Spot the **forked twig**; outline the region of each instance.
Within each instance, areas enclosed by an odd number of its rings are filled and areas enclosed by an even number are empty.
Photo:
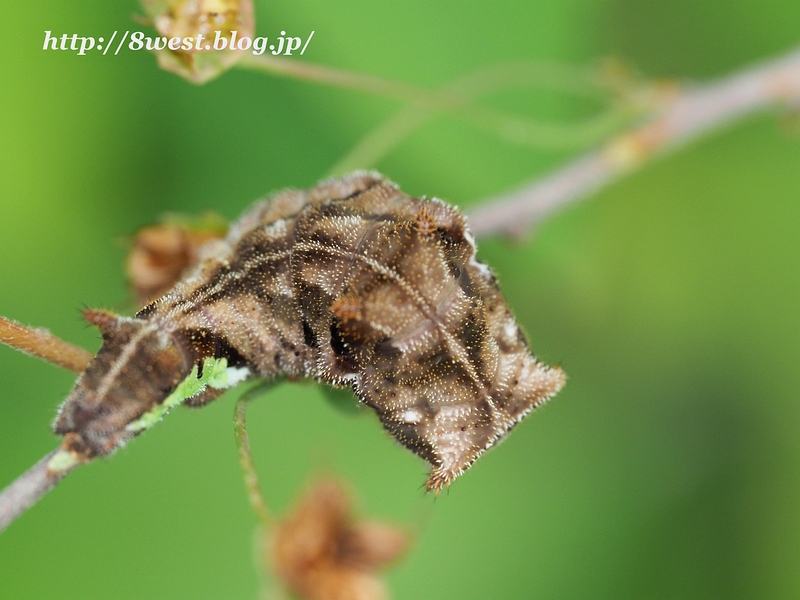
[[[567,125],[537,121],[523,116],[513,115],[474,103],[474,98],[480,94],[480,88],[491,89],[508,83],[495,81],[512,76],[523,85],[539,77],[544,87],[566,90],[574,94],[600,97],[610,92],[609,87],[587,70],[561,65],[527,64],[511,64],[498,68],[494,78],[485,74],[490,70],[482,70],[459,79],[437,90],[306,62],[272,56],[247,54],[240,59],[236,66],[276,75],[369,93],[409,103],[413,112],[446,112],[508,140],[527,145],[550,147],[574,147],[583,137],[595,135],[604,130],[613,130],[617,124],[625,119],[624,111],[610,111],[599,118],[593,118],[581,124]],[[564,79],[566,73],[574,78],[570,86]]]
[[[473,102],[498,91],[525,88],[555,91],[568,96],[590,98],[608,103],[613,99],[617,100],[598,115],[579,122],[566,124],[521,122],[513,126],[509,121],[485,123],[497,134],[509,141],[549,150],[579,150],[599,142],[640,116],[651,111],[653,103],[659,99],[657,94],[642,94],[644,86],[614,83],[601,76],[597,70],[581,69],[555,63],[524,61],[481,68],[446,83],[437,93],[462,98],[464,102]],[[413,131],[433,119],[437,112],[429,109],[424,98],[406,105],[384,122],[369,132],[329,171],[329,175],[341,175],[360,168],[370,168]],[[642,96],[647,96],[648,102],[642,102]]]
[[[535,181],[519,190],[482,202],[468,214],[471,229],[476,236],[505,234],[515,236],[521,235],[553,212],[592,193],[652,159],[752,113],[770,108],[782,103],[789,105],[800,103],[800,48],[789,53],[714,82],[687,89],[643,125],[614,137],[597,150],[587,153],[549,176]]]

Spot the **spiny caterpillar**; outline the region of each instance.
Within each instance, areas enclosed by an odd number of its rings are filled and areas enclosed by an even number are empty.
[[[386,429],[400,442],[432,465],[427,488],[439,492],[531,411],[560,390],[565,374],[536,361],[502,296],[493,273],[475,258],[476,246],[460,212],[440,200],[411,198],[377,173],[357,173],[344,178],[326,181],[311,189],[286,191],[255,205],[233,225],[225,238],[204,244],[195,263],[169,292],[148,304],[130,319],[102,311],[86,311],[87,319],[101,329],[104,343],[59,411],[53,430],[66,437],[62,448],[82,461],[110,454],[146,427],[148,415],[164,413],[164,404],[186,380],[204,376],[203,367],[221,361],[227,372],[221,385],[209,385],[185,402],[198,407],[218,396],[220,389],[249,377],[311,377],[334,386],[351,387],[362,403],[374,409]]]

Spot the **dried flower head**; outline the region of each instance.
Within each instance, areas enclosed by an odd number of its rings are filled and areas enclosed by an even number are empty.
[[[269,565],[284,587],[294,595],[304,600],[379,600],[387,597],[387,591],[377,572],[400,558],[409,547],[409,535],[396,527],[373,521],[358,521],[352,516],[350,500],[341,485],[333,480],[324,480],[315,484],[290,515],[275,528],[270,538]]]

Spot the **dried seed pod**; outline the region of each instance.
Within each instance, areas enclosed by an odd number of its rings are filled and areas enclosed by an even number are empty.
[[[233,66],[240,58],[244,51],[229,48],[232,40],[252,37],[255,30],[252,0],[142,0],[142,4],[158,33],[164,40],[178,39],[182,42],[177,49],[170,49],[163,42],[154,46],[160,67],[199,84],[207,82]],[[214,49],[213,44],[217,37],[225,41],[225,49]]]
[[[450,483],[527,414],[557,392],[565,382],[562,370],[541,364],[531,355],[524,337],[500,293],[492,272],[475,258],[475,243],[459,211],[439,200],[411,198],[378,174],[359,173],[303,191],[287,191],[256,205],[232,226],[227,238],[201,249],[199,262],[171,291],[142,309],[135,318],[114,320],[103,314],[104,345],[67,400],[56,423],[56,432],[77,434],[95,454],[107,454],[135,433],[124,426],[159,404],[190,371],[208,357],[220,358],[259,377],[314,377],[334,386],[350,386],[362,402],[374,409],[385,427],[397,440],[433,465],[427,488],[437,491]],[[192,399],[195,405],[211,399],[211,395]]]

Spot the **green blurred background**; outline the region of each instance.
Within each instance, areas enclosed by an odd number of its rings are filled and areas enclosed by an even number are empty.
[[[387,437],[371,414],[348,415],[330,405],[314,384],[283,384],[252,407],[248,420],[255,459],[271,504],[284,511],[314,475],[333,471],[351,483],[363,512],[414,526],[421,533],[409,557],[387,574],[395,598],[796,598],[800,596],[800,282],[800,139],[773,114],[747,120],[648,167],[549,221],[526,242],[484,241],[479,255],[498,272],[504,291],[541,359],[562,364],[570,376],[568,387],[438,499],[422,493],[426,466]],[[167,211],[198,212],[209,207],[232,219],[257,198],[276,188],[313,184],[365,134],[400,106],[393,101],[235,70],[200,88],[158,69],[152,55],[123,51],[118,57],[41,51],[44,32],[102,36],[116,29],[148,29],[131,21],[135,1],[15,4],[0,38],[0,313],[96,350],[100,337],[79,318],[83,305],[127,310],[124,237]],[[252,553],[255,517],[247,505],[231,429],[234,391],[201,411],[180,410],[111,458],[77,471],[0,537],[0,598],[256,598],[260,584]],[[795,0],[668,1],[558,0],[470,3],[440,0],[381,3],[272,0],[255,3],[259,34],[317,31],[304,60],[432,87],[482,66],[518,59],[549,59],[584,65],[611,55],[653,77],[705,80],[788,50],[800,41],[800,4]],[[441,117],[409,138],[376,166],[413,193],[436,195],[465,206],[549,171],[570,156],[512,146],[453,118]],[[0,485],[7,484],[57,444],[48,427],[74,376],[2,347],[0,353]],[[526,114],[570,121],[589,109],[546,94],[496,99]]]

